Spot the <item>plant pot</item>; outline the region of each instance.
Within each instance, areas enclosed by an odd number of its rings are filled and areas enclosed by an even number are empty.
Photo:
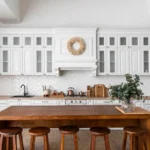
[[[135,110],[136,104],[135,106],[135,101],[130,101],[132,100],[126,102],[124,101],[121,102],[121,106],[125,112],[133,112]]]

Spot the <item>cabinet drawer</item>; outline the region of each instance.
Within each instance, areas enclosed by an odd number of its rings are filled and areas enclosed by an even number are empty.
[[[6,100],[0,100],[0,105],[4,105],[3,104],[5,105],[6,103],[6,106],[8,101]]]
[[[19,101],[21,100],[8,100],[8,106],[19,106]]]
[[[32,104],[31,101],[32,100],[21,100],[20,103],[21,106],[30,106]]]
[[[33,100],[32,105],[38,105],[42,106],[49,105],[57,105],[57,100]]]
[[[119,105],[120,104],[118,100],[113,101],[109,100],[94,100],[94,105]]]

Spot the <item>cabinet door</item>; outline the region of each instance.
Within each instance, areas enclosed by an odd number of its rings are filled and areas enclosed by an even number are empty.
[[[10,62],[11,64],[10,59],[10,49],[8,48],[2,48],[1,51],[1,70],[2,68],[1,73],[3,75],[9,75],[10,73]]]
[[[140,61],[141,63],[140,56],[140,49],[131,49],[130,52],[130,73],[134,75],[136,74],[140,74]]]
[[[53,54],[51,50],[46,49],[45,52],[45,58],[44,56],[45,60],[45,72],[47,75],[51,75],[53,72],[53,55],[51,54]]]
[[[10,47],[10,36],[8,35],[1,35],[1,39],[0,42],[1,40],[0,45],[2,48],[6,48]]]
[[[44,43],[45,48],[51,48],[52,50],[53,46],[52,48],[53,43],[53,39],[52,35],[45,35],[45,41],[44,39],[45,45]]]
[[[20,105],[23,106],[30,106],[32,104],[31,100],[20,100]]]
[[[149,54],[150,56],[150,51],[147,49],[143,49],[145,50],[141,50],[141,58],[142,56],[141,60],[142,64],[141,62],[141,70],[142,74],[147,75],[150,73],[150,64],[149,66],[150,61],[150,57]]]
[[[0,111],[1,111],[7,108],[8,107],[7,102],[7,100],[0,100]]]
[[[21,48],[22,46],[22,36],[20,35],[11,35],[11,47],[16,48]]]
[[[117,50],[113,49],[109,49],[108,52],[108,74],[112,75],[116,75],[117,73]]]
[[[12,48],[11,51],[11,74],[14,75],[21,75],[22,73],[22,67],[23,69],[22,62],[22,49],[20,48]]]
[[[34,47],[41,48],[45,48],[44,35],[34,35]]]
[[[98,46],[100,49],[101,51],[101,47],[102,49],[107,48],[107,37],[104,35],[100,35],[98,38]]]
[[[118,50],[118,73],[119,75],[123,75],[130,72],[130,65],[129,67],[130,62],[129,53],[130,55],[130,50],[127,48],[122,49],[124,48],[121,49],[120,47]]]
[[[129,42],[130,48],[135,48],[140,47],[140,35],[130,35],[130,44]]]
[[[106,64],[107,60],[107,49],[103,49],[105,50],[100,50],[98,53],[98,74],[101,75],[106,75],[107,73],[107,62]]]
[[[19,106],[20,104],[20,100],[8,100],[8,106]]]
[[[44,73],[44,49],[35,49],[35,56],[34,54],[35,60],[34,58],[35,64],[35,68],[34,66],[35,71],[35,75],[43,75]]]
[[[34,49],[32,48],[24,48],[23,51],[23,74],[26,75],[33,75],[34,73],[34,59],[33,55],[34,53]]]
[[[113,48],[117,48],[117,36],[115,35],[108,35],[107,38],[107,48],[111,48],[109,47]]]
[[[127,35],[119,35],[118,38],[118,47],[122,48],[126,48],[129,47],[129,36]]]
[[[33,35],[23,35],[23,47],[26,48],[33,48]]]

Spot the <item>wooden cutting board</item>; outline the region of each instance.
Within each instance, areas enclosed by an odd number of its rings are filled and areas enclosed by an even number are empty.
[[[95,85],[95,97],[105,97],[105,86],[102,84],[97,84],[99,85]]]

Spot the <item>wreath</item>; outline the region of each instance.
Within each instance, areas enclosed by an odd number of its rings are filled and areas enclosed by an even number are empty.
[[[83,53],[85,49],[85,45],[84,41],[80,38],[79,37],[75,37],[73,38],[72,38],[68,41],[67,46],[69,52],[73,55],[79,55]],[[78,50],[76,50],[73,48],[73,44],[77,42],[78,43],[79,43],[80,46]]]

